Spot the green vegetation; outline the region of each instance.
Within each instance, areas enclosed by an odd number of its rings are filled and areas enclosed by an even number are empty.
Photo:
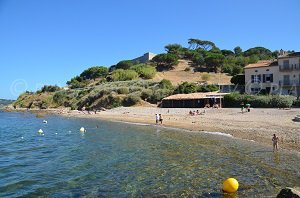
[[[188,40],[189,47],[184,47],[179,44],[170,44],[165,46],[167,54],[163,54],[153,60],[158,65],[163,64],[165,69],[171,69],[173,64],[175,66],[176,62],[169,64],[165,64],[164,59],[170,54],[172,54],[174,58],[178,57],[184,59],[191,60],[196,71],[221,72],[227,73],[231,75],[234,75],[242,73],[244,68],[247,64],[254,63],[260,60],[268,60],[273,59],[277,57],[277,51],[272,52],[268,49],[263,47],[257,47],[251,48],[243,52],[243,50],[238,46],[233,49],[233,51],[226,49],[220,50],[214,43],[210,41],[202,40],[192,38]]]
[[[95,67],[91,67],[81,73],[80,76],[81,77],[86,80],[91,80],[91,79],[95,80],[96,78],[105,77],[108,73],[108,68],[104,66],[93,66]]]
[[[87,87],[88,81],[83,78],[84,77],[77,76],[73,78],[69,81],[67,81],[67,86],[68,84],[70,88],[73,89],[80,88],[84,88],[86,85]]]
[[[202,80],[207,81],[210,79],[210,74],[206,72],[201,74],[201,78]]]
[[[174,91],[175,94],[186,94],[200,92],[214,92],[219,90],[219,88],[218,86],[213,84],[207,85],[197,85],[193,83],[183,82],[182,84],[178,85],[178,86]]]
[[[152,79],[156,74],[156,68],[145,64],[138,64],[133,66],[129,69],[136,71],[139,75],[141,78],[146,79]]]
[[[219,87],[213,84],[203,85],[199,85],[192,83],[184,82],[174,87],[170,81],[165,79],[159,82],[152,81],[158,71],[172,70],[179,63],[179,59],[184,59],[194,68],[187,67],[184,71],[192,71],[196,72],[200,71],[202,80],[209,81],[211,77],[210,72],[223,72],[233,76],[231,83],[242,85],[244,82],[244,76],[240,75],[243,71],[245,66],[250,63],[254,63],[260,60],[277,58],[277,51],[272,52],[264,47],[255,47],[244,51],[238,46],[232,50],[226,49],[219,49],[214,42],[192,38],[187,41],[188,46],[185,47],[179,44],[170,44],[165,46],[166,53],[158,54],[149,62],[141,64],[131,60],[123,60],[114,65],[109,68],[104,66],[94,66],[86,69],[79,75],[74,77],[67,82],[68,88],[62,89],[57,86],[46,85],[35,93],[29,92],[20,95],[18,100],[14,102],[15,107],[32,108],[46,108],[69,107],[72,109],[81,109],[84,107],[88,109],[102,108],[112,108],[124,105],[129,106],[137,104],[143,100],[155,104],[161,101],[161,99],[172,94],[181,93],[209,92],[218,91]],[[233,96],[229,95],[229,104],[233,105],[242,101],[250,101],[253,105],[262,106],[290,106],[291,102],[290,97],[272,96],[251,96],[243,95]]]
[[[237,74],[239,75],[234,75],[231,79],[231,83],[235,84],[236,85],[245,85],[245,75],[241,74]]]
[[[134,80],[138,78],[139,76],[137,72],[133,70],[127,70],[121,69],[117,69],[112,72],[111,77],[113,81],[125,81]]]
[[[177,55],[168,53],[169,54],[166,54],[162,53],[164,54],[159,54],[155,56],[152,60],[152,62],[153,62],[157,65],[157,69],[160,70],[169,70],[173,68],[173,66],[178,64],[179,57]]]
[[[296,97],[292,96],[276,95],[251,95],[235,93],[230,93],[232,94],[225,95],[224,100],[226,108],[227,107],[240,107],[242,103],[247,104],[247,103],[256,108],[290,108],[296,101]]]
[[[130,69],[130,66],[131,68],[134,64],[134,62],[130,60],[122,60],[124,61],[120,61],[116,66],[116,69],[124,69],[125,70]]]
[[[49,85],[45,85],[40,89],[42,90],[38,90],[37,93],[54,92],[59,91],[61,88],[56,85],[54,86]]]

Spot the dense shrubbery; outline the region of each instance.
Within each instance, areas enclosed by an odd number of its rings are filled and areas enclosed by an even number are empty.
[[[127,81],[137,79],[139,75],[138,74],[138,73],[133,70],[129,70],[117,69],[112,72],[111,77],[113,81]]]
[[[210,84],[206,85],[199,85],[197,89],[197,92],[214,92],[219,90],[219,86],[214,84]]]
[[[169,54],[166,54],[162,53],[164,54],[159,54],[155,56],[152,60],[157,66],[158,69],[161,70],[168,70],[172,68],[173,66],[178,64],[179,57],[177,55],[168,53]]]
[[[236,85],[245,85],[245,75],[239,74],[238,75],[234,75],[231,79],[231,83],[235,84]]]
[[[125,106],[131,106],[137,104],[139,102],[140,102],[141,99],[140,94],[141,96],[140,92],[136,92],[129,94],[124,100],[124,102],[123,102]]]
[[[230,93],[232,94],[225,95],[224,98],[225,107],[240,107],[242,102],[243,103],[245,104],[249,103],[252,107],[261,108],[290,108],[293,104],[296,99],[294,96],[276,95],[250,95],[235,93]]]
[[[56,92],[53,97],[53,101],[57,104],[59,105],[63,105],[66,99],[67,95],[65,91],[58,91],[60,92]]]
[[[42,87],[41,90],[37,91],[37,93],[54,92],[59,91],[61,88],[56,85],[54,86],[50,85],[46,85]]]
[[[134,64],[134,62],[130,60],[124,60],[122,61],[121,61],[118,63],[117,64],[115,67],[117,68],[115,69],[122,69],[126,70],[130,69],[130,66],[131,68]]]
[[[95,79],[101,77],[105,77],[108,73],[108,68],[104,66],[93,66],[95,67],[91,67],[87,69],[80,74],[80,78],[81,77],[84,79],[90,80],[91,79]]]
[[[77,76],[73,78],[69,81],[67,81],[67,86],[68,84],[71,89],[82,88],[86,87],[86,86],[88,83],[89,82],[82,77],[78,76]]]
[[[129,88],[127,87],[122,87],[118,89],[117,92],[119,94],[129,94]]]
[[[173,89],[173,86],[170,80],[169,80],[164,79],[160,81],[159,86],[161,89]]]
[[[185,94],[199,92],[214,92],[219,90],[219,88],[218,86],[213,84],[205,85],[199,85],[199,86],[193,83],[183,82],[182,84],[178,85],[178,87],[174,90],[174,94]]]
[[[178,44],[171,44],[164,46],[168,54],[171,54],[175,57],[179,57],[185,59],[191,60],[196,70],[215,71],[215,72],[219,71],[227,73],[234,75],[242,73],[244,68],[247,64],[254,63],[260,60],[267,60],[272,59],[277,57],[277,51],[271,52],[270,50],[263,47],[256,47],[248,49],[244,52],[239,46],[235,47],[233,51],[225,49],[221,50],[212,42],[193,38],[188,40],[189,47],[184,47]],[[161,57],[158,57],[153,60],[159,64]],[[165,68],[169,69],[172,67],[167,67]]]
[[[182,93],[186,94],[193,93],[197,92],[198,87],[197,85],[193,83],[183,82],[182,84],[178,85],[178,86],[174,91],[175,94],[184,94]]]
[[[141,78],[148,79],[152,79],[156,74],[156,69],[154,67],[144,64],[137,64],[139,65],[135,65],[130,68],[131,69],[137,72]]]

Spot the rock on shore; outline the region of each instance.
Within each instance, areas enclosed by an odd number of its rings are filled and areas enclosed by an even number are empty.
[[[277,198],[300,198],[300,188],[285,188],[284,190],[283,188],[277,196]]]

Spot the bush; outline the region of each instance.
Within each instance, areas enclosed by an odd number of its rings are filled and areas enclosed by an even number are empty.
[[[67,85],[69,85],[71,89],[82,88],[84,88],[88,83],[83,77],[77,76],[73,78],[69,81],[67,81]]]
[[[193,83],[184,82],[178,86],[174,91],[175,94],[180,94],[184,93],[185,94],[198,92],[197,91],[198,88],[197,85]]]
[[[152,95],[153,95],[153,90],[149,89],[144,89],[141,93],[141,98],[144,100],[149,100]]]
[[[169,80],[164,79],[160,81],[159,86],[161,89],[173,89],[173,86],[170,80]]]
[[[166,89],[159,89],[155,90],[150,98],[149,102],[154,103],[156,103],[160,101],[164,98],[170,96],[172,94],[172,90]]]
[[[136,104],[141,101],[140,94],[138,93],[134,93],[130,94],[125,98],[124,103],[125,106],[131,106]]]
[[[209,81],[210,77],[211,77],[209,73],[202,73],[201,75],[201,79],[205,81]]]
[[[40,91],[37,92],[41,93],[50,92],[55,92],[60,90],[60,87],[56,86],[58,85],[53,86],[49,85],[46,85],[42,87]]]
[[[188,67],[183,70],[186,72],[188,72],[192,70],[190,69],[192,68]]]
[[[53,97],[53,101],[57,104],[59,105],[63,105],[67,95],[65,91],[59,91],[61,92],[56,92]]]
[[[156,69],[154,67],[146,65],[147,64],[137,64],[139,65],[135,65],[130,68],[131,69],[135,71],[139,74],[139,76],[145,79],[152,79],[156,74]]]
[[[139,75],[138,74],[138,73],[132,70],[128,70],[118,69],[113,71],[111,77],[113,81],[125,81],[137,79]]]
[[[129,60],[122,60],[124,61],[120,61],[115,67],[117,69],[122,69],[126,70],[130,69],[131,66],[133,66],[133,61]]]
[[[231,83],[235,84],[236,85],[245,85],[245,75],[238,74],[240,75],[236,75],[231,78]]]
[[[225,95],[224,98],[225,107],[240,107],[241,103],[247,104],[248,102],[252,107],[261,108],[290,108],[295,100],[295,97],[291,96],[275,95],[265,95],[267,96],[261,95],[250,95],[235,93],[230,93],[232,94]]]
[[[273,107],[282,108],[290,108],[293,104],[294,103],[297,101],[295,97],[291,96],[278,95],[274,95],[276,96],[273,96],[271,102]]]
[[[176,55],[172,54],[159,54],[155,56],[152,60],[152,62],[156,63],[158,68],[161,70],[168,70],[172,68],[173,66],[178,64],[179,63],[178,59],[180,58]]]
[[[108,68],[103,66],[95,66],[90,68],[89,68],[81,73],[80,76],[81,77],[88,80],[93,79],[95,79],[101,77],[105,77],[108,73]]]
[[[122,87],[118,89],[117,92],[119,94],[128,94],[129,92],[129,88],[127,87]]]
[[[198,87],[197,91],[200,92],[214,92],[219,90],[219,86],[214,84],[211,84],[207,85],[202,85],[198,86]]]

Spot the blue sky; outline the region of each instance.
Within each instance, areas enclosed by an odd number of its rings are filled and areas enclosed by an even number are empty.
[[[15,99],[19,93],[28,90],[34,91],[45,84],[56,84],[62,86],[72,77],[79,74],[88,67],[98,65],[110,66],[124,59],[131,59],[141,55],[146,52],[163,53],[165,44],[176,43],[186,45],[188,38],[196,38],[213,41],[221,49],[232,49],[239,45],[244,51],[250,47],[261,46],[274,50],[283,48],[300,51],[300,25],[299,0],[288,0],[284,1],[278,0],[219,0],[211,1],[189,0],[154,0],[150,1],[142,0],[44,0],[0,0],[0,68],[1,72],[0,89],[0,98]]]

